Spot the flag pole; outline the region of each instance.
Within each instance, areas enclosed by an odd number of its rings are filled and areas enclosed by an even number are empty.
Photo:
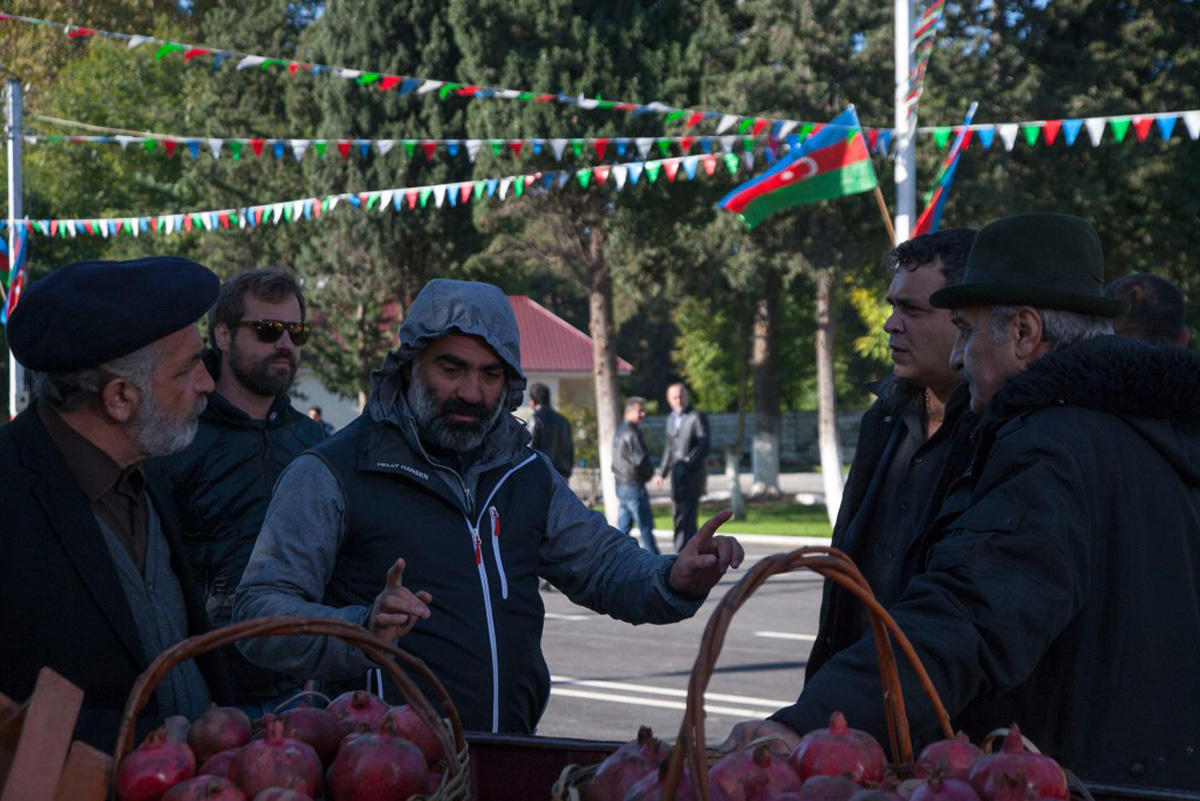
[[[891,243],[894,248],[897,245],[896,232],[880,188],[877,184],[873,192]]]

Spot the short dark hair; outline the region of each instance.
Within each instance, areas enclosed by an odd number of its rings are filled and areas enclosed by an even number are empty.
[[[538,382],[531,385],[529,391],[531,400],[542,406],[546,406],[550,405],[550,399],[551,395],[549,387],[546,384]]]
[[[260,300],[275,303],[283,301],[289,294],[294,295],[299,303],[301,322],[305,320],[306,306],[302,290],[294,274],[288,268],[270,267],[245,271],[234,276],[221,286],[217,299],[208,316],[210,342],[216,347],[215,330],[217,324],[222,323],[233,329],[245,313],[245,296],[249,294]]]
[[[638,396],[631,396],[625,400],[624,410],[627,411],[636,405],[640,405],[644,408],[646,405],[646,401],[644,397]]]
[[[1175,284],[1159,276],[1143,273],[1137,273],[1124,276],[1113,281],[1103,290],[1106,297],[1127,301],[1131,304],[1129,311],[1113,321],[1117,335],[1154,344],[1178,345],[1186,326],[1186,309],[1183,295]]]
[[[977,233],[976,229],[964,227],[948,229],[918,236],[895,247],[888,255],[888,265],[891,270],[902,268],[911,271],[934,261],[940,257],[945,286],[954,286],[962,280],[967,258]]]

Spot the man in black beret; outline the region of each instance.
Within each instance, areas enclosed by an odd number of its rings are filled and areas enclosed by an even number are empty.
[[[956,729],[976,738],[1015,721],[1034,744],[1088,781],[1135,788],[1193,790],[1200,785],[1200,479],[1200,357],[1178,348],[1152,348],[1107,334],[1126,304],[1103,296],[1103,251],[1090,223],[1067,215],[1035,213],[1000,219],[981,230],[968,258],[964,281],[933,294],[932,305],[951,309],[959,333],[951,360],[968,378],[972,409],[982,414],[972,466],[953,486],[929,535],[934,544],[922,571],[889,611],[916,648]],[[788,738],[825,724],[832,709],[842,710],[850,724],[882,738],[886,731],[874,645],[865,639],[837,655],[806,685],[797,702],[761,724],[739,724],[736,739],[771,732]],[[901,670],[913,733],[928,740],[938,736],[937,716],[911,673]]]
[[[7,491],[0,538],[0,692],[20,700],[30,695],[40,667],[48,666],[85,691],[75,736],[106,750],[112,749],[124,706],[135,679],[166,647],[207,628],[208,622],[183,556],[174,501],[158,471],[143,467],[143,459],[184,449],[195,434],[199,415],[214,384],[201,362],[202,344],[194,322],[215,300],[220,281],[207,268],[184,259],[157,257],[125,262],[79,262],[63,267],[30,287],[11,316],[7,337],[15,358],[33,374],[34,403],[0,430],[0,480]],[[139,735],[168,715],[200,716],[211,700],[227,701],[229,684],[215,655],[181,663],[162,679],[139,721]]]

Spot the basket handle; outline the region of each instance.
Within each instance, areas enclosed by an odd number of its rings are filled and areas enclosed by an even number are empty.
[[[461,755],[467,752],[460,718],[449,694],[423,661],[392,644],[385,642],[361,626],[334,619],[315,617],[272,616],[254,619],[218,628],[183,640],[160,653],[134,683],[125,707],[113,755],[114,765],[118,765],[131,747],[137,716],[148,701],[155,688],[171,669],[182,662],[238,641],[254,637],[288,635],[333,636],[356,645],[390,675],[406,700],[426,725],[430,727],[446,754],[449,764],[448,775],[462,771]],[[432,687],[442,704],[450,724],[449,729],[401,665],[413,670]],[[115,788],[116,770],[112,774]]]
[[[733,615],[770,576],[803,568],[808,568],[836,582],[861,600],[867,607],[876,643],[893,759],[898,762],[912,762],[913,750],[895,657],[888,634],[895,638],[918,677],[933,706],[946,737],[954,736],[948,715],[928,674],[911,643],[876,598],[858,568],[846,554],[832,547],[810,546],[766,557],[753,566],[723,597],[707,624],[689,681],[686,707],[678,738],[672,749],[663,797],[672,800],[682,775],[684,760],[688,762],[697,796],[702,801],[709,801],[708,784],[701,779],[707,774],[703,698]]]

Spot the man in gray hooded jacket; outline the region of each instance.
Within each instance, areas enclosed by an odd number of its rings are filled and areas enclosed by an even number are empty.
[[[281,614],[330,617],[362,624],[388,641],[403,637],[402,646],[425,661],[449,691],[466,729],[532,733],[549,699],[549,672],[540,647],[544,609],[538,590],[540,575],[554,584],[574,602],[632,623],[669,623],[691,616],[728,567],[740,565],[743,554],[735,539],[713,535],[728,513],[714,517],[677,557],[652,555],[585,508],[544,456],[530,448],[527,430],[510,412],[521,403],[525,381],[520,365],[518,330],[506,295],[489,284],[435,279],[417,296],[399,332],[400,345],[372,376],[372,390],[364,413],[333,437],[297,459],[281,474],[256,546],[235,597],[234,620]],[[254,639],[238,644],[249,659],[269,668],[329,682],[332,691],[362,687],[376,667],[355,647],[326,636]],[[385,680],[384,695],[393,704],[402,699]]]

